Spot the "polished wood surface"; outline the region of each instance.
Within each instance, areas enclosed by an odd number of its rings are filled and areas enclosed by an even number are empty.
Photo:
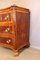
[[[20,49],[25,46],[29,46],[30,45],[29,41],[29,37],[30,27],[30,13],[29,9],[24,8],[16,6],[11,6],[11,7],[3,9],[0,9],[0,46],[7,47],[5,48],[10,48],[14,51],[14,55],[18,55],[19,49]]]

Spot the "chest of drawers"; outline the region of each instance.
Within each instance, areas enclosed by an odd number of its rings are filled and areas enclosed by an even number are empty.
[[[29,35],[30,21],[30,14],[29,9],[24,8],[16,6],[11,6],[11,7],[3,9],[0,9],[0,46],[7,47],[5,48],[10,48],[14,51],[14,55],[18,55],[18,53],[19,49],[25,46],[27,46],[28,48],[29,44]]]

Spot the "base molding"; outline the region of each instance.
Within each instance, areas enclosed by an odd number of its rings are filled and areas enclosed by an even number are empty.
[[[32,46],[29,47],[34,48],[40,50],[40,47]]]

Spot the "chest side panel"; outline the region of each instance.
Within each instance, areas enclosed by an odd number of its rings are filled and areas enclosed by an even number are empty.
[[[17,25],[17,45],[21,46],[20,45],[20,44],[23,45],[21,44],[29,43],[29,12],[24,13],[26,12],[16,12]]]

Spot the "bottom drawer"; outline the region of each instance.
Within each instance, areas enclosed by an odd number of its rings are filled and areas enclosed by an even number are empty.
[[[9,45],[13,45],[13,43],[12,39],[8,38],[0,38],[0,43],[8,44]]]

